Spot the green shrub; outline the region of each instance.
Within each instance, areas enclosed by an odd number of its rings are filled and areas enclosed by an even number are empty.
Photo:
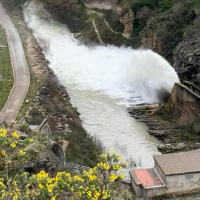
[[[118,185],[124,177],[124,174],[119,174],[116,172],[127,166],[127,163],[121,162],[121,157],[117,156],[115,152],[103,154],[99,156],[99,163],[95,167],[83,172],[82,174],[73,176],[67,172],[58,172],[54,175],[47,173],[43,170],[36,174],[30,174],[24,171],[19,163],[24,161],[24,160],[29,154],[26,150],[26,145],[25,141],[21,141],[18,134],[16,132],[10,133],[7,130],[0,128],[0,163],[2,167],[0,170],[0,199],[13,200],[55,200],[63,197],[67,197],[67,199],[76,200],[103,200],[120,199],[117,193]],[[29,143],[33,142],[33,138],[27,138]]]
[[[31,130],[28,124],[22,124],[21,126],[20,124],[20,128],[19,126],[20,131],[28,134],[32,131]]]

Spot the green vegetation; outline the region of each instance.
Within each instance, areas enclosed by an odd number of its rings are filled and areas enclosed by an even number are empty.
[[[21,8],[21,6],[22,6],[26,3],[31,1],[29,0],[15,0],[15,4],[19,7]]]
[[[141,1],[135,0],[123,0],[122,3],[122,4],[125,9],[131,7],[135,12],[142,8],[142,7],[146,6],[153,10],[155,9],[159,12],[162,12],[168,10],[170,8],[171,8],[173,0],[139,0]]]
[[[64,171],[55,173],[56,172],[47,173],[44,169],[37,173],[33,174],[26,172],[22,163],[33,161],[30,155],[34,153],[30,146],[34,146],[35,138],[31,138],[21,139],[17,132],[8,132],[6,129],[0,128],[0,162],[1,166],[0,171],[0,199],[15,200],[50,200],[63,199],[63,197],[73,200],[112,200],[116,199],[123,200],[123,192],[126,195],[132,196],[127,190],[118,192],[120,182],[124,179],[124,175],[116,172],[127,167],[127,163],[121,161],[121,157],[116,155],[116,152],[108,152],[99,156],[99,162],[95,167],[83,172],[79,175],[72,176],[70,173]]]
[[[44,84],[46,82],[46,78],[48,78],[43,74],[41,74],[38,76],[32,67],[35,63],[33,63],[32,58],[29,53],[28,51],[28,47],[27,42],[30,37],[31,33],[31,30],[26,27],[25,28],[23,23],[21,23],[22,16],[23,17],[21,12],[18,9],[18,15],[14,15],[12,19],[12,20],[14,24],[17,29],[20,36],[25,53],[26,58],[29,69],[30,75],[30,82],[29,89],[26,96],[25,101],[28,100],[27,103],[24,102],[17,116],[17,120],[21,119],[24,115],[26,111],[30,106],[31,102],[35,96],[36,94]],[[38,51],[41,51],[41,49],[38,49]]]
[[[159,116],[165,121],[172,121],[174,118],[174,114],[167,111],[168,110],[164,107],[166,106],[161,106],[158,111],[155,112],[154,115],[158,115]]]
[[[118,18],[113,13],[111,10],[104,10],[105,16],[105,18],[108,22],[111,27],[114,31],[119,33],[123,33],[124,27],[120,22]]]
[[[23,132],[23,133],[30,134],[31,132],[31,130],[28,124],[21,124],[19,128],[19,130]]]
[[[70,130],[72,130],[73,131],[66,134],[62,134],[58,139],[61,137],[66,140],[70,142],[68,147],[65,153],[66,155],[66,161],[69,162],[73,162],[82,165],[93,167],[95,166],[98,160],[99,150],[97,146],[96,147],[95,142],[92,137],[89,137],[89,136],[85,130],[83,128],[81,124],[71,122],[69,125]]]
[[[181,134],[180,132],[181,137],[186,140],[194,142],[200,142],[200,118],[198,117],[193,123],[186,125],[182,127],[183,129]]]
[[[13,85],[13,78],[12,67],[10,57],[9,49],[8,47],[6,35],[4,30],[0,25],[0,112],[7,100]]]

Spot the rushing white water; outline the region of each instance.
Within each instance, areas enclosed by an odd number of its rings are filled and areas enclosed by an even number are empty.
[[[131,105],[145,102],[149,103],[158,102],[157,91],[163,89],[170,92],[174,83],[179,81],[174,69],[159,55],[149,50],[134,50],[130,48],[109,46],[86,47],[78,42],[69,31],[66,26],[53,21],[46,21],[38,16],[34,3],[31,3],[24,11],[25,20],[32,29],[35,36],[43,47],[46,58],[51,62],[50,66],[58,77],[61,82],[67,89],[71,97],[72,104],[77,107],[83,121],[83,125],[90,134],[97,137],[103,144],[105,148],[116,150],[126,160],[132,160],[142,167],[152,167],[153,163],[152,154],[158,154],[157,145],[159,142],[148,134],[146,126],[129,116],[127,112],[127,107]]]

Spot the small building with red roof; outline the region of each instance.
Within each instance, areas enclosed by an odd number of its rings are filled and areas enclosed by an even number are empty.
[[[131,185],[135,192],[138,197],[149,197],[158,196],[166,194],[174,194],[187,193],[193,191],[200,190],[200,149],[196,150],[185,152],[169,154],[159,155],[154,156],[154,168],[148,169],[138,169],[130,171],[130,179]]]

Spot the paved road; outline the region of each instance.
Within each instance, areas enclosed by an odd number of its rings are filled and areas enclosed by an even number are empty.
[[[12,90],[8,99],[3,109],[0,114],[0,122],[7,121],[11,121],[15,119],[23,102],[29,87],[30,79],[29,71],[27,65],[21,41],[18,33],[10,18],[8,17],[0,2],[0,22],[6,32],[8,44],[9,47],[12,64],[14,77],[14,84]]]

